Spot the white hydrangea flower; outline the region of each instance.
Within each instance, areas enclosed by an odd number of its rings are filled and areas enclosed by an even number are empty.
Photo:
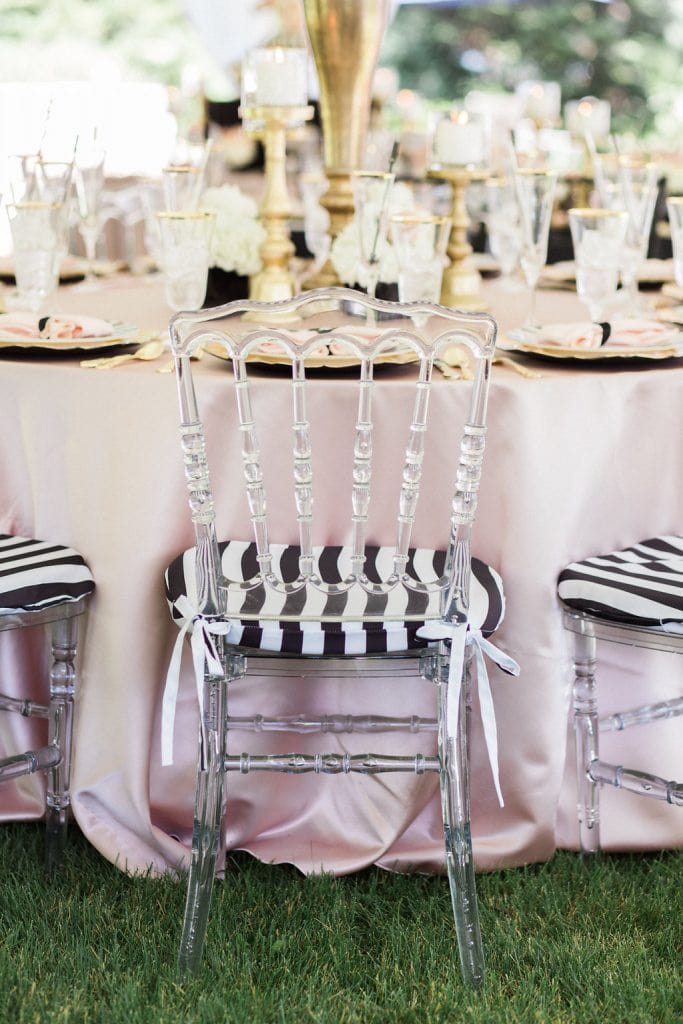
[[[338,276],[343,283],[367,288],[369,283],[367,272],[361,262],[361,257],[357,226],[354,220],[342,229],[333,242],[330,253],[331,261]],[[379,281],[387,283],[395,283],[398,279],[398,265],[395,253],[389,240],[385,239],[379,246]],[[389,199],[389,215],[414,208],[413,194],[409,186],[400,182],[393,185]]]
[[[265,238],[265,230],[258,219],[258,209],[256,203],[236,186],[224,185],[207,189],[202,196],[201,209],[215,212],[216,218],[211,245],[212,264],[226,271],[234,271],[241,275],[251,276],[263,268],[259,253],[260,247]]]

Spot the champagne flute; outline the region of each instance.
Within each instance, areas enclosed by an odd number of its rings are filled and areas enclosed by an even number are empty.
[[[76,187],[77,207],[79,218],[79,230],[84,244],[86,260],[86,272],[84,281],[76,287],[83,292],[95,290],[98,286],[94,268],[97,240],[101,226],[100,207],[104,181],[104,165],[105,155],[102,150],[94,149],[76,167]]]
[[[605,306],[616,294],[619,278],[621,259],[629,218],[625,211],[596,208],[583,209],[576,208],[569,210],[569,220],[575,257],[577,293],[581,301],[587,305],[591,319],[595,322],[602,322]]]
[[[557,176],[555,172],[532,168],[519,168],[514,171],[515,188],[519,207],[521,227],[521,242],[520,261],[527,285],[530,289],[531,299],[529,315],[525,327],[535,333],[541,328],[536,319],[535,305],[536,301],[536,288],[541,270],[546,263],[549,231]]]
[[[485,184],[485,222],[490,252],[499,265],[501,273],[501,280],[505,289],[511,291],[522,286],[518,283],[512,281],[512,275],[519,262],[521,246],[519,208],[516,200],[514,186],[508,178],[489,178]]]
[[[626,310],[632,313],[637,312],[640,306],[638,287],[639,272],[646,257],[656,201],[658,169],[656,164],[638,158],[622,157],[619,161],[619,179],[624,207],[628,213],[628,227],[622,253],[621,274],[622,286],[625,294]]]

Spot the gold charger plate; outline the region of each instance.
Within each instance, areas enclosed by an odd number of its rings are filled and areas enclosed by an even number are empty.
[[[619,359],[625,360],[636,359],[645,359],[656,360],[683,356],[683,332],[675,332],[676,343],[673,338],[670,342],[636,348],[632,347],[605,346],[598,348],[578,348],[574,346],[562,346],[555,344],[527,341],[511,332],[498,340],[496,345],[504,351],[549,358],[592,362]]]
[[[60,266],[59,277],[60,282],[65,283],[83,278],[87,271],[87,261],[79,257],[69,255],[64,258]],[[125,261],[119,260],[95,260],[93,264],[93,270],[96,276],[108,276],[125,269],[126,265]],[[0,279],[15,281],[15,265],[12,257],[0,257]]]
[[[360,360],[354,356],[329,355],[312,356],[305,359],[305,368],[310,369],[344,369],[360,366]],[[383,364],[389,364],[402,365],[417,361],[420,357],[413,349],[402,349],[388,352],[377,357],[373,361],[374,365]],[[246,359],[247,363],[271,366],[291,366],[291,361],[285,354],[254,351]],[[204,350],[210,354],[227,361],[229,358],[224,348],[218,343],[211,342],[204,346]]]
[[[83,337],[75,338],[45,338],[40,336],[30,337],[11,337],[0,332],[0,348],[20,348],[62,351],[85,349],[96,349],[109,347],[135,344],[139,342],[142,333],[136,325],[124,323],[114,322],[112,334],[104,336]]]

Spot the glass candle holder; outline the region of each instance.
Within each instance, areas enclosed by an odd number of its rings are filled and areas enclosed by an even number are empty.
[[[250,109],[273,106],[280,107],[306,107],[308,100],[308,58],[306,49],[277,47],[264,47],[251,50],[246,56],[242,66],[242,89],[241,104],[243,109]]]
[[[481,167],[488,163],[490,152],[490,144],[487,118],[461,109],[454,109],[447,114],[438,118],[434,123],[432,141],[432,163],[442,167]]]

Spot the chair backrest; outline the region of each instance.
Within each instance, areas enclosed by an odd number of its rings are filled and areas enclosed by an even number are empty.
[[[280,596],[273,619],[301,618],[302,597],[316,591],[315,607],[326,608],[313,618],[344,621],[350,607],[363,607],[353,618],[382,620],[388,594],[397,588],[423,596],[439,591],[441,616],[451,623],[467,616],[470,563],[470,533],[474,522],[485,440],[488,389],[497,323],[484,313],[469,314],[433,304],[400,304],[371,299],[354,289],[316,289],[279,303],[239,301],[210,309],[176,314],[170,322],[181,416],[181,437],[191,512],[196,534],[198,605],[203,614],[233,614],[241,619],[268,618],[263,599],[264,589]],[[314,544],[314,489],[312,433],[307,410],[307,395],[316,382],[307,378],[307,368],[321,363],[358,365],[357,412],[351,438],[350,550],[345,576],[334,583],[322,577]],[[231,360],[242,466],[230,470],[235,485],[241,475],[246,494],[256,549],[257,572],[248,581],[228,581],[222,576],[215,526],[215,512],[204,436],[191,369],[190,355],[202,346]],[[432,582],[417,579],[408,571],[412,530],[420,491],[434,362],[454,345],[467,349],[473,369],[468,412],[460,434],[453,433],[453,448],[459,443],[449,529],[444,529],[445,565],[443,575]],[[373,485],[374,365],[388,359],[416,361],[412,420],[404,438],[395,437],[403,452],[393,557],[383,578],[365,573],[367,525]],[[252,393],[264,379],[249,372],[255,360],[291,364],[292,416],[291,431],[277,427],[282,444],[282,462],[291,461],[299,549],[297,578],[285,580],[272,553],[264,475]],[[363,601],[347,600],[355,592]],[[424,612],[413,615],[404,618],[424,618]]]

